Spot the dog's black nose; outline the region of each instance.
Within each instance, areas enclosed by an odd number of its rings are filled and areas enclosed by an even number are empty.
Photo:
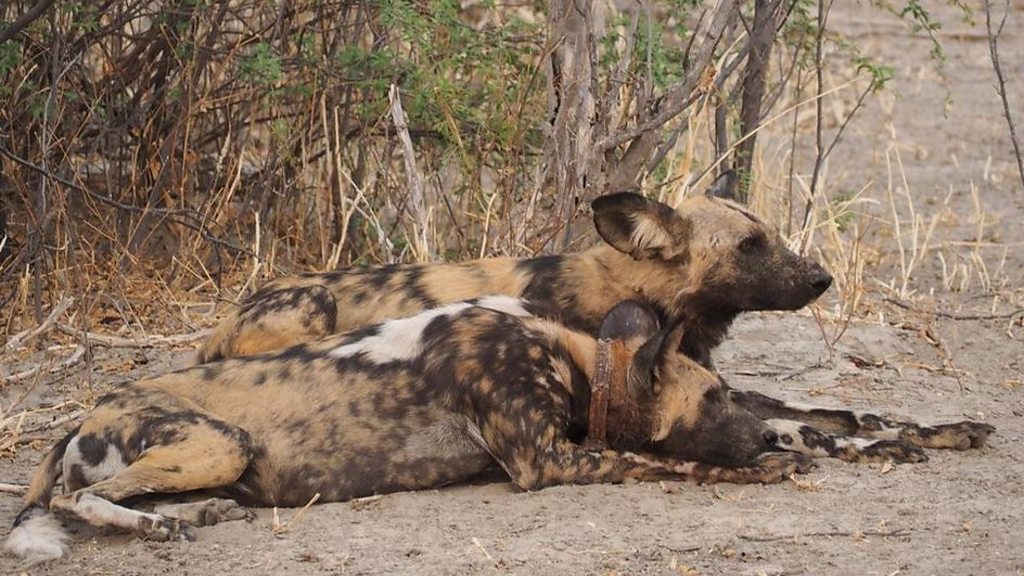
[[[831,275],[821,267],[818,267],[812,274],[811,281],[810,283],[812,288],[816,295],[820,295],[826,291],[830,287],[833,280]]]
[[[768,430],[763,433],[763,437],[767,445],[771,447],[775,446],[778,440],[778,434],[773,430]]]

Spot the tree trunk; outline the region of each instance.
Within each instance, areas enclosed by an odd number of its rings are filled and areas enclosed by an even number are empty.
[[[745,71],[741,104],[741,134],[749,137],[738,145],[735,158],[739,181],[739,199],[745,203],[748,199],[748,190],[756,139],[755,129],[759,128],[767,74],[770,64],[771,47],[774,41],[777,23],[777,14],[782,0],[755,0],[755,7],[753,27],[750,33],[750,50]]]
[[[543,231],[544,239],[543,252],[564,251],[574,236],[574,222],[581,206],[589,200],[595,190],[601,190],[602,165],[593,165],[594,142],[593,127],[596,121],[596,90],[595,65],[598,43],[603,35],[604,2],[577,2],[573,0],[551,0],[548,16],[551,49],[547,64],[549,79],[549,109],[544,163],[541,168],[539,208],[550,208],[549,228]]]

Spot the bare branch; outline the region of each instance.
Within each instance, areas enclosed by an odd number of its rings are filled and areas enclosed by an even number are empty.
[[[31,9],[16,20],[9,26],[0,32],[0,45],[13,38],[23,29],[41,16],[54,2],[54,0],[39,0]]]
[[[1009,0],[1005,0],[1004,12],[998,28],[994,31],[992,25],[991,10],[992,0],[985,0],[985,10],[988,41],[991,58],[998,82],[996,88],[1003,105],[1005,118],[1006,118],[1022,184],[1022,196],[1024,196],[1024,163],[1019,142],[1016,134],[1016,130],[1010,107],[1006,90],[1006,85],[998,53],[998,42],[1010,10]]]
[[[209,336],[211,330],[200,330],[188,333],[173,335],[163,335],[155,334],[134,338],[128,338],[105,334],[83,331],[70,326],[61,325],[57,328],[65,333],[82,339],[89,343],[113,348],[138,348],[171,347],[191,343]]]
[[[53,308],[48,316],[40,325],[33,329],[17,334],[10,338],[3,348],[2,352],[7,352],[12,351],[51,329],[58,318],[72,306],[75,300],[74,298],[66,298]]]
[[[775,38],[777,14],[783,0],[756,0],[753,25],[750,35],[750,51],[743,81],[741,105],[741,134],[751,134],[760,123],[762,107],[765,103],[765,86],[770,61],[771,49]],[[740,177],[739,198],[746,202],[748,176],[751,169],[757,134],[753,135],[738,147],[736,157],[736,167]]]
[[[816,33],[815,46],[816,98],[815,149],[816,153],[809,195],[807,200],[801,229],[806,230],[808,225],[813,204],[818,191],[821,172],[827,155],[823,139],[824,115],[823,97],[824,87],[824,55],[823,51],[824,35],[830,10],[832,5],[832,0],[818,0],[818,27]],[[805,249],[811,235],[806,235],[801,246],[801,252]]]
[[[7,383],[20,381],[34,378],[43,373],[56,373],[67,369],[77,364],[85,358],[87,350],[85,346],[79,345],[68,357],[53,365],[38,364],[24,371],[4,376],[0,376],[0,383]]]
[[[701,87],[706,77],[708,67],[713,59],[715,50],[738,9],[737,5],[739,0],[718,0],[716,6],[710,9],[712,13],[707,29],[702,32],[703,39],[697,47],[688,72],[685,77],[670,88],[662,99],[666,105],[652,117],[629,130],[608,136],[595,144],[599,154],[632,140],[645,133],[659,128],[677,116],[693,102],[694,91]]]
[[[408,183],[412,209],[416,224],[416,232],[417,256],[421,259],[425,257],[429,260],[434,260],[434,252],[427,240],[427,215],[424,202],[423,191],[423,184],[416,163],[414,150],[408,129],[408,121],[405,113],[401,105],[400,95],[397,86],[392,84],[389,91],[392,118],[395,125],[402,148],[406,175]]]

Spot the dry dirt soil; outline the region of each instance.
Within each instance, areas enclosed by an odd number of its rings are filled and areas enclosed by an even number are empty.
[[[945,210],[928,253],[912,276],[914,311],[882,306],[871,318],[854,321],[831,351],[811,314],[751,314],[740,320],[716,359],[730,383],[793,399],[837,406],[867,408],[929,422],[977,419],[998,427],[987,448],[964,452],[931,452],[928,463],[890,466],[821,461],[818,469],[794,482],[768,486],[697,486],[673,483],[560,487],[522,494],[501,479],[443,490],[389,495],[371,501],[314,506],[277,534],[274,510],[258,510],[254,523],[235,522],[202,529],[196,542],[163,544],[77,527],[69,560],[23,569],[8,557],[0,557],[0,574],[254,574],[489,574],[1010,575],[1024,574],[1024,422],[1024,329],[1019,316],[994,318],[1024,305],[1024,234],[1021,230],[1022,194],[993,82],[983,25],[963,23],[953,10],[934,2],[947,61],[941,73],[928,58],[929,41],[910,37],[896,20],[852,3],[838,3],[832,19],[861,49],[894,66],[897,77],[886,96],[868,104],[834,154],[829,178],[857,189],[866,182],[885,207],[886,150],[898,146],[918,213],[926,217]],[[91,378],[97,388],[188,362],[187,351],[101,352]],[[1016,6],[1002,42],[1005,64],[1020,113],[1024,95],[1024,9]],[[988,270],[988,290],[976,279],[965,291],[951,292],[943,286],[940,247],[951,261]],[[0,482],[26,483],[46,441],[0,461]],[[19,506],[18,497],[0,493],[0,539]],[[61,400],[59,387],[29,394],[25,405]],[[984,244],[973,247],[978,213],[985,217]],[[2,391],[7,406],[23,390],[12,388]],[[281,524],[294,518],[297,510],[278,510]],[[75,374],[63,383],[80,389],[83,375]],[[885,283],[892,277],[887,270],[868,270]],[[877,248],[897,250],[892,238]],[[979,211],[969,191],[977,189]]]

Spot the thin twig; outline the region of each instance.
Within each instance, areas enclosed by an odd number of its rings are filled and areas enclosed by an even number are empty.
[[[0,29],[0,45],[13,38],[23,29],[41,16],[54,2],[54,0],[41,0],[15,21],[1,31]]]
[[[957,382],[959,390],[962,394],[965,390],[963,382],[961,378],[961,372],[955,365],[952,353],[949,349],[944,340],[933,327],[929,322],[924,331],[924,335],[926,339],[931,341],[938,349],[943,358],[943,366],[949,373],[950,371]]]
[[[308,510],[312,506],[321,498],[321,493],[317,492],[313,496],[299,511],[295,513],[291,519],[284,522],[280,521],[277,507],[274,507],[273,512],[274,518],[272,530],[275,535],[280,535],[294,527],[300,519]]]
[[[33,443],[39,441],[49,441],[53,436],[52,430],[59,428],[65,424],[79,419],[87,413],[87,410],[81,409],[55,419],[45,424],[29,430],[22,430],[21,427],[29,411],[23,410],[19,415],[18,423],[0,447],[0,451],[5,451],[14,447]]]
[[[417,244],[417,255],[420,259],[434,260],[434,251],[427,239],[428,218],[423,195],[423,183],[416,164],[415,154],[408,128],[408,120],[402,107],[399,91],[396,85],[392,84],[389,91],[392,118],[396,128],[402,149],[406,175],[408,182],[412,208],[417,224],[415,243]]]
[[[898,307],[921,314],[927,315],[929,314],[944,318],[955,320],[982,320],[1003,319],[1012,318],[1018,315],[1024,314],[1024,308],[1018,308],[1010,312],[994,314],[963,314],[947,312],[939,310],[922,310],[906,302],[893,298],[887,297],[883,300]]]
[[[823,98],[819,97],[816,99],[815,130],[815,160],[807,202],[801,230],[806,232],[810,220],[810,216],[815,198],[819,188],[821,172],[828,153],[824,145],[823,137],[824,113]],[[816,94],[821,95],[824,88],[824,35],[830,10],[832,5],[832,1],[818,0],[818,27],[816,31],[814,61],[816,77]],[[809,243],[810,234],[806,234],[801,241],[800,254],[805,251]]]
[[[57,364],[51,366],[47,366],[40,364],[34,367],[24,371],[6,376],[0,376],[0,382],[6,383],[24,380],[28,379],[44,371],[52,373],[67,369],[81,361],[85,357],[86,347],[81,345],[76,347],[75,351],[68,357]]]
[[[872,530],[851,532],[843,531],[814,532],[808,533],[763,537],[752,536],[740,534],[740,539],[752,542],[764,542],[787,541],[796,540],[801,538],[818,537],[849,537],[860,538],[869,536],[890,537],[904,537],[910,535],[910,531],[905,529],[900,529],[891,531],[876,531]]]
[[[494,558],[486,549],[477,537],[472,537],[471,542],[479,549],[480,549],[487,558],[492,564],[494,569],[500,571],[502,565],[502,561]]]
[[[63,300],[56,306],[51,311],[45,320],[36,328],[17,334],[10,338],[3,348],[1,352],[6,353],[14,350],[40,335],[50,330],[56,321],[65,311],[72,306],[75,300],[72,296]]]
[[[6,483],[0,483],[0,493],[16,494],[20,495],[25,493],[28,489],[27,485],[16,484]]]
[[[152,335],[136,338],[127,338],[104,334],[83,331],[70,326],[61,325],[57,328],[65,333],[84,339],[89,343],[115,348],[149,348],[167,346],[175,346],[193,342],[207,337],[212,331],[208,329],[184,334],[172,335]]]
[[[20,432],[25,435],[32,434],[37,434],[57,428],[69,422],[75,421],[86,414],[89,411],[85,409],[79,409],[52,420],[43,425],[27,430]]]
[[[1005,0],[1005,9],[997,30],[993,31],[991,15],[991,0],[985,0],[986,25],[989,49],[991,58],[998,82],[996,87],[1004,108],[1004,115],[1007,121],[1022,184],[1024,187],[1024,162],[1019,144],[1006,90],[1006,85],[999,58],[998,49],[998,39],[1002,32],[1010,10],[1009,0]],[[1024,196],[1024,188],[1022,188],[1022,196]]]
[[[825,367],[826,365],[821,362],[817,362],[796,370],[776,377],[776,382],[784,382],[800,376],[813,370]]]

